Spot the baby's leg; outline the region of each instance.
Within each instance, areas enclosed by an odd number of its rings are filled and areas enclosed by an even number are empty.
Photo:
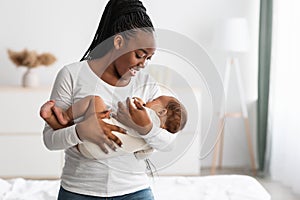
[[[47,123],[47,124],[55,130],[66,127],[60,124],[52,110],[53,107],[55,107],[55,101],[51,100],[49,101],[48,101],[41,107],[40,111],[40,115]]]
[[[102,98],[98,96],[93,96],[88,107],[88,109],[86,115],[88,116],[92,114],[96,113],[98,118],[102,119],[107,118],[109,118],[110,111],[107,110],[107,107]]]
[[[86,117],[92,114],[105,111],[106,109],[106,105],[105,105],[103,100],[99,96],[95,96],[91,95],[83,98],[78,101],[72,105],[64,112],[58,107],[54,106],[52,109],[56,115],[60,123],[65,124],[71,123],[75,119],[79,117],[84,116]]]
[[[74,119],[78,118],[79,117],[84,116],[87,111],[88,108],[91,101],[94,97],[94,96],[90,95],[92,96],[87,96],[81,99],[75,103],[70,106],[64,113],[61,113],[61,112],[58,107],[53,107],[53,111],[57,114],[58,119],[65,123],[72,123]]]

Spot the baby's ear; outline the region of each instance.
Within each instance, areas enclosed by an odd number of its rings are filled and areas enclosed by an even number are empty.
[[[158,111],[158,115],[161,117],[166,115],[167,113],[167,109],[163,108],[165,109],[160,109],[162,110]]]

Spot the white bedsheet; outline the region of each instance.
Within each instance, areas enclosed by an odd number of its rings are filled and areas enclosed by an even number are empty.
[[[202,200],[270,200],[271,198],[264,188],[260,184],[260,183],[253,178],[248,176],[234,175],[219,175],[217,176],[195,177],[155,177],[152,181],[152,188],[156,200]],[[59,181],[43,181],[19,179],[5,180],[0,179],[0,200],[55,200],[59,189]]]

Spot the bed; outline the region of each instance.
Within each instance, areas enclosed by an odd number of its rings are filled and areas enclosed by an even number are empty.
[[[168,177],[170,176],[155,177],[151,179],[151,186],[156,200],[165,200],[169,199],[176,200],[255,200],[269,200],[272,198],[256,179],[248,176],[238,175],[217,175],[215,176],[192,177],[174,176]],[[19,178],[7,180],[0,179],[0,200],[55,200],[59,189],[59,180],[53,180],[49,181],[45,180],[27,180]]]

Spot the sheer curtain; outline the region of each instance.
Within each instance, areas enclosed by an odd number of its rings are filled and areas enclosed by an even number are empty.
[[[297,193],[300,193],[300,178],[299,174],[300,166],[300,12],[300,0],[274,0],[273,39],[272,60],[270,88],[270,96],[268,129],[269,157],[269,171],[272,179],[280,181],[291,188]]]

